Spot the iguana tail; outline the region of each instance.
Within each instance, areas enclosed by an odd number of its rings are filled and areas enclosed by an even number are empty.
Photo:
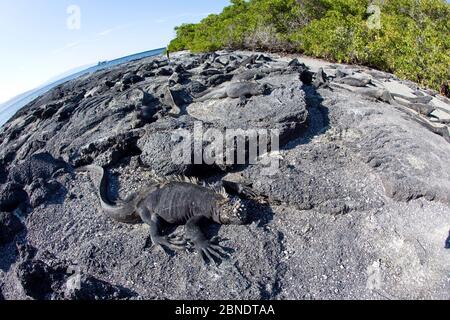
[[[133,195],[125,200],[120,202],[119,204],[115,204],[109,200],[107,195],[108,185],[108,178],[104,168],[94,165],[90,165],[77,169],[77,171],[88,171],[101,176],[101,178],[98,190],[98,194],[103,212],[109,217],[116,221],[124,223],[139,223],[141,220],[140,216],[136,213],[137,195]]]

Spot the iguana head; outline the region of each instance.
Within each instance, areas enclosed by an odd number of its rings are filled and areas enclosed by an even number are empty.
[[[259,89],[260,93],[260,94],[265,95],[270,95],[274,89],[273,85],[269,84],[270,83],[265,83],[261,85]]]
[[[219,209],[219,219],[222,224],[233,225],[241,225],[247,223],[247,209],[244,203],[237,197],[231,197],[222,204]]]

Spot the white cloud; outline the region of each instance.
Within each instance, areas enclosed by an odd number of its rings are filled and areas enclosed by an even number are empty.
[[[70,49],[72,49],[79,46],[82,43],[79,41],[77,42],[72,42],[67,44],[63,47],[56,49],[53,51],[51,52],[54,54],[58,54]]]
[[[104,30],[95,34],[97,37],[101,37],[106,36],[116,31],[124,28],[126,26],[117,26],[112,28],[106,29]]]
[[[113,32],[115,30],[113,29],[109,29],[105,30],[96,34],[98,36],[105,36]]]

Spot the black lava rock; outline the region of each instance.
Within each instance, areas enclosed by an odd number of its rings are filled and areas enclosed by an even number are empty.
[[[60,169],[65,167],[66,165],[63,161],[55,159],[48,153],[41,153],[34,155],[28,160],[16,166],[12,167],[9,176],[9,180],[21,185],[28,185],[39,178],[43,179],[47,179],[51,177],[54,173]]]
[[[6,244],[14,240],[14,238],[19,232],[23,230],[24,227],[19,219],[14,215],[12,213],[0,212],[0,245]]]
[[[21,204],[27,201],[28,197],[27,193],[23,189],[21,185],[14,183],[7,183],[0,186],[0,211],[7,212],[11,212],[15,210]]]

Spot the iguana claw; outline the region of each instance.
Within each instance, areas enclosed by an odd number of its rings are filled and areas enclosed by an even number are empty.
[[[220,264],[222,262],[223,258],[228,257],[228,255],[224,248],[219,245],[218,242],[219,242],[218,237],[214,237],[213,239],[196,244],[195,247],[201,256],[203,260],[206,264],[215,262],[216,264]]]
[[[248,198],[255,198],[257,197],[257,193],[254,190],[247,186],[243,186],[240,192],[241,192],[242,195]]]
[[[177,237],[158,237],[152,238],[153,245],[161,248],[164,249],[165,247],[172,250],[177,251],[182,251],[186,249],[186,244],[187,244],[186,240],[176,236]]]

